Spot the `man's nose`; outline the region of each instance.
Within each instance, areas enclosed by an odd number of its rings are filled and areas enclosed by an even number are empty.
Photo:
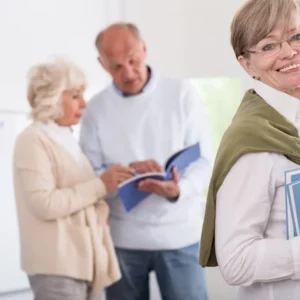
[[[133,78],[134,76],[134,70],[132,66],[126,66],[123,70],[123,75],[125,80],[129,80]]]

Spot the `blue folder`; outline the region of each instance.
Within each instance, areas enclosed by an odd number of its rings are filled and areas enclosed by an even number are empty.
[[[300,187],[300,168],[291,170],[285,172],[285,180],[286,202],[286,219],[287,239],[300,235],[299,234],[299,224],[298,220],[300,220],[300,195],[299,191]]]

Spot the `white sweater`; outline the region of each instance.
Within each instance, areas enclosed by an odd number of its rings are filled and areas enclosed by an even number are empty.
[[[110,207],[110,223],[112,236],[116,246],[129,249],[144,249],[151,250],[178,249],[192,244],[199,241],[201,233],[205,203],[204,193],[210,180],[212,154],[210,130],[200,100],[194,87],[186,81],[164,78],[152,71],[151,79],[142,93],[134,96],[125,97],[112,85],[98,94],[90,101],[83,118],[81,129],[81,143],[83,150],[89,159],[97,175],[113,164],[120,164],[127,165],[131,162],[149,159],[154,159],[163,165],[172,153],[200,140],[202,158],[187,169],[180,180],[180,199],[175,203],[171,203],[166,199],[154,194],[150,196],[131,211],[126,212],[117,194],[112,195],[106,199]]]

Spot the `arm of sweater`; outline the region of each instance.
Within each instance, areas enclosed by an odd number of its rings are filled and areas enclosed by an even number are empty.
[[[53,173],[54,166],[51,163],[45,147],[40,140],[36,139],[18,143],[16,146],[15,159],[16,177],[19,182],[27,203],[32,212],[37,218],[48,221],[53,220],[67,216],[95,203],[105,195],[106,189],[103,183],[100,179],[96,178],[80,183],[68,188],[58,188]],[[73,171],[70,168],[70,173]]]
[[[81,122],[80,137],[80,144],[83,152],[84,152],[92,166],[96,175],[99,176],[110,166],[105,165],[104,161],[104,157],[102,147],[100,140],[98,131],[97,129],[98,125],[96,121],[90,108],[88,107],[85,111],[84,115]],[[104,199],[109,200],[114,199],[118,195],[118,191],[107,193]]]
[[[106,166],[104,164],[103,153],[102,148],[99,137],[98,131],[97,129],[98,125],[94,118],[93,114],[89,106],[85,111],[84,115],[81,122],[80,135],[80,144],[83,151],[89,160],[97,176],[101,174],[106,170]]]
[[[200,141],[201,158],[196,162],[190,165],[183,174],[179,182],[180,192],[180,199],[183,199],[200,195],[205,192],[208,186],[211,173],[213,160],[212,141],[210,127],[200,99],[195,87],[189,84],[188,87],[183,96],[186,116],[186,125],[185,144],[188,146]]]
[[[269,219],[273,200],[276,195],[276,178],[274,172],[274,164],[272,158],[269,153],[260,153],[258,154],[247,154],[241,157],[232,168],[225,179],[217,194],[216,213],[216,223],[215,238],[216,254],[221,272],[227,283],[232,285],[249,286],[256,282],[273,282],[288,279],[300,279],[300,236],[289,240],[279,239],[268,239],[263,236]]]

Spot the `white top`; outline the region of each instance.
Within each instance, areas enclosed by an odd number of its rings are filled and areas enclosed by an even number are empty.
[[[207,121],[195,88],[189,82],[161,77],[152,70],[150,80],[142,93],[134,96],[124,97],[113,85],[95,96],[90,102],[84,115],[81,127],[81,142],[82,148],[93,166],[96,173],[101,173],[108,167],[117,163],[127,165],[131,162],[140,160],[153,159],[164,165],[169,156],[182,148],[200,141],[202,158],[187,169],[180,180],[180,187],[181,195],[177,203],[172,203],[166,199],[157,195],[152,195],[140,203],[131,212],[126,212],[117,194],[111,195],[107,198],[110,208],[110,220],[111,231],[115,245],[123,248],[156,250],[181,248],[199,241],[201,233],[205,204],[205,199],[202,195],[208,186],[211,170],[212,153],[211,144],[211,137]]]
[[[39,125],[42,130],[53,140],[59,145],[63,147],[67,153],[68,152],[71,155],[76,162],[80,163],[81,161],[82,155],[82,151],[78,142],[74,136],[73,133],[72,128],[68,126],[61,126],[57,124],[57,123],[53,121],[49,121],[48,123],[45,123],[37,121],[36,124]]]
[[[281,155],[273,153],[244,154],[232,168],[225,179],[217,194],[215,244],[217,257],[221,273],[228,284],[240,286],[237,299],[242,300],[300,300],[300,248],[300,236],[286,241],[286,223],[285,202],[284,171],[300,167]],[[278,91],[260,82],[256,82],[254,89],[264,100],[300,129],[300,100]]]

